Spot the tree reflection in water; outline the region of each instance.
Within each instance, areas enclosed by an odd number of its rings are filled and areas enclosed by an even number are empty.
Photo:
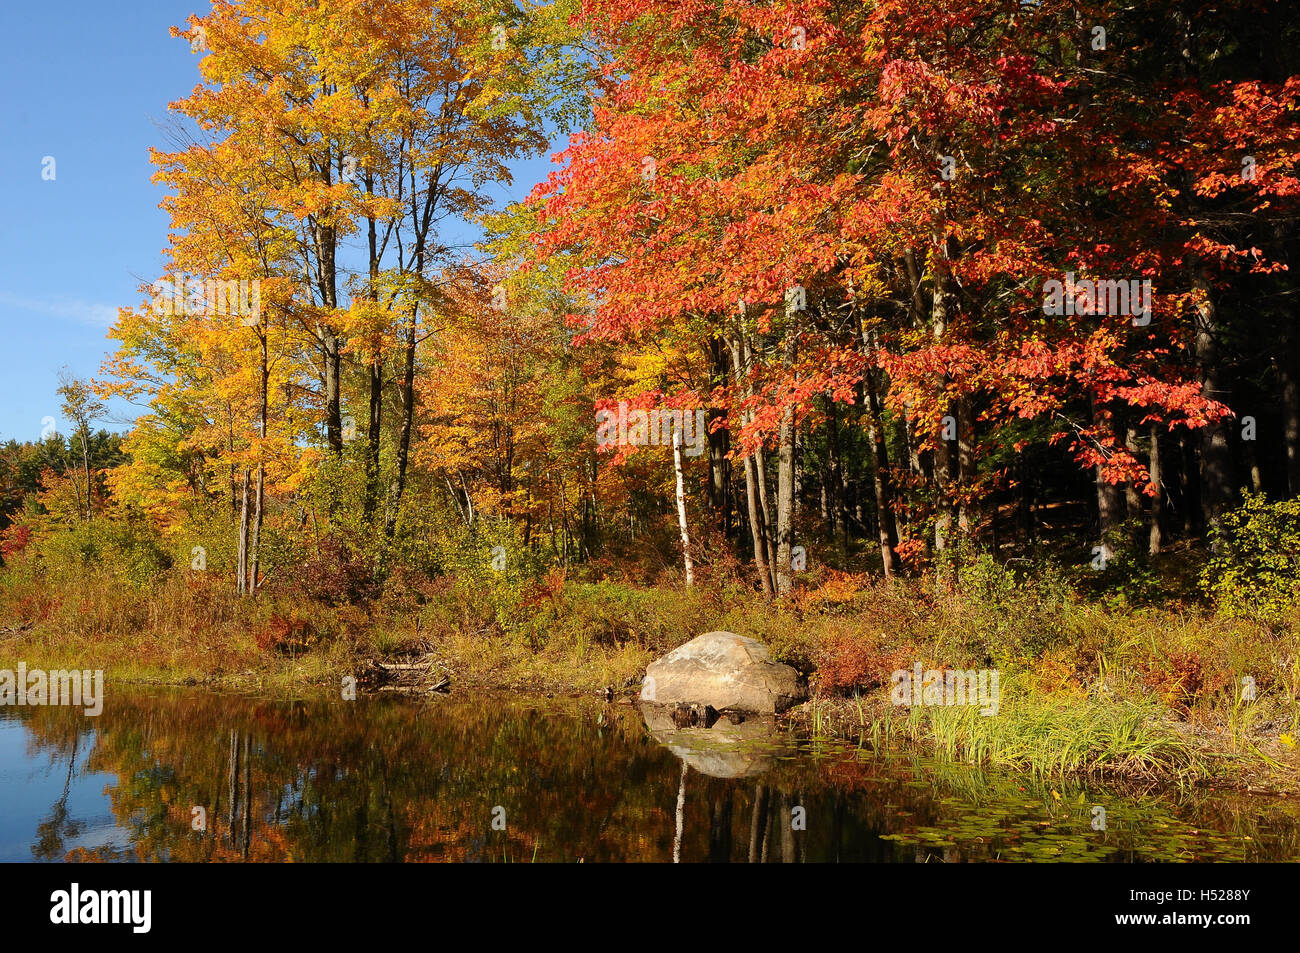
[[[134,692],[115,686],[99,719],[62,707],[11,709],[28,735],[29,760],[42,751],[68,761],[63,791],[30,835],[34,858],[208,861],[720,861],[777,862],[1032,859],[1105,860],[1223,858],[1248,860],[1300,858],[1300,806],[1286,801],[1175,793],[1127,797],[1114,789],[1033,782],[958,765],[881,757],[843,745],[811,744],[772,726],[771,745],[710,751],[708,736],[662,736],[633,707],[601,701],[455,695],[437,700],[267,701],[193,691]],[[66,848],[81,829],[68,810],[70,794],[108,774],[111,811],[129,847]],[[1109,830],[1092,832],[1090,807],[1106,804]],[[495,806],[506,809],[506,830],[490,827]],[[792,828],[794,808],[803,808],[807,830]],[[205,809],[207,824],[193,824],[196,806]]]

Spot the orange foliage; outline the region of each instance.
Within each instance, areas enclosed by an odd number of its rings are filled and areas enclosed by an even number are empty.
[[[865,634],[837,633],[824,638],[819,649],[817,661],[819,690],[826,694],[846,694],[852,691],[864,691],[888,682],[892,671],[905,667],[914,654],[900,648],[884,651],[877,640]]]
[[[255,634],[256,643],[262,651],[293,655],[310,649],[318,640],[318,636],[309,622],[292,614],[284,616],[277,613],[272,615],[266,626]]]
[[[1200,693],[1205,683],[1204,663],[1197,652],[1180,653],[1175,651],[1167,660],[1167,667],[1144,666],[1143,682],[1149,689],[1158,694],[1164,704],[1186,712]]]

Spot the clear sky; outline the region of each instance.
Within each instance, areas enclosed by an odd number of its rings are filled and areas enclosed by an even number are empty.
[[[149,147],[167,145],[158,124],[167,120],[167,104],[186,95],[198,81],[197,60],[185,40],[169,36],[169,27],[210,9],[206,0],[74,0],[58,3],[0,0],[0,179],[6,183],[0,199],[0,440],[38,438],[47,415],[66,433],[56,392],[61,368],[81,377],[96,375],[113,342],[105,337],[119,307],[138,304],[138,287],[160,275],[168,221],[158,206],[164,192],[150,181]],[[502,201],[523,197],[550,166],[545,157],[516,164],[514,186],[492,190]],[[117,403],[108,429],[126,430],[135,410]],[[52,156],[54,179],[42,178]]]

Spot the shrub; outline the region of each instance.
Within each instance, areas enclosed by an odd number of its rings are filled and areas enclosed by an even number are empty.
[[[309,550],[306,558],[297,566],[280,565],[267,572],[268,580],[264,590],[269,593],[303,597],[322,604],[332,606],[349,605],[366,602],[377,596],[379,589],[370,564],[332,537],[325,537],[314,550]]]
[[[1069,636],[1067,624],[1074,597],[1063,576],[1050,564],[1020,574],[1000,563],[989,552],[964,553],[944,557],[953,560],[946,568],[951,581],[944,607],[945,638],[953,638],[971,660],[1003,666],[1030,663],[1046,651],[1062,644]]]
[[[16,523],[0,531],[0,561],[7,561],[22,553],[32,538],[31,527],[25,523]]]
[[[1199,695],[1205,683],[1204,663],[1197,652],[1173,652],[1162,666],[1150,663],[1143,666],[1143,681],[1148,688],[1159,696],[1160,700],[1166,705],[1186,713]]]
[[[311,649],[318,642],[318,635],[309,621],[300,617],[291,611],[288,615],[273,613],[264,628],[258,630],[255,635],[255,640],[259,650],[293,656]]]
[[[150,585],[171,565],[172,559],[162,548],[156,535],[143,521],[98,520],[90,523],[78,523],[66,529],[57,530],[39,541],[29,544],[25,554],[34,557],[47,575],[76,579],[88,570],[103,569],[119,582],[141,589]]]
[[[1211,534],[1212,555],[1201,576],[1202,587],[1214,600],[1220,612],[1231,618],[1246,618],[1274,628],[1282,628],[1295,610],[1297,598],[1297,580],[1300,576],[1300,498],[1270,503],[1263,494],[1247,493],[1241,506],[1225,514]]]
[[[827,634],[821,639],[818,651],[817,665],[819,690],[826,694],[846,694],[856,691],[865,691],[888,683],[892,672],[906,666],[906,653],[898,650],[885,651],[879,640],[866,635],[841,631]]]

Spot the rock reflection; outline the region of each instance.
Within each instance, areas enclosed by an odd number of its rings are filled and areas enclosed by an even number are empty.
[[[725,713],[706,728],[703,721],[689,727],[679,727],[680,719],[674,720],[674,707],[641,703],[640,709],[646,725],[653,737],[686,764],[699,773],[715,778],[746,778],[763,774],[771,768],[774,758],[780,753],[791,754],[793,749],[777,729],[775,719],[769,716],[749,715],[728,717]]]

